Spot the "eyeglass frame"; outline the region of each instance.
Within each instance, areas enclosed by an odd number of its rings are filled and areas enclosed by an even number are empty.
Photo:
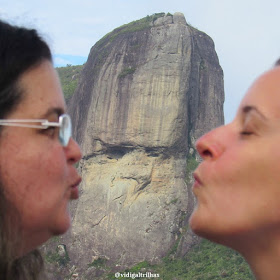
[[[72,124],[71,117],[67,114],[63,114],[59,116],[59,118],[58,122],[50,122],[46,119],[0,119],[0,126],[5,126],[24,127],[29,128],[46,129],[50,127],[59,127],[59,140],[61,144],[63,147],[67,147],[72,136]],[[26,123],[42,123],[40,124],[24,124]],[[66,126],[63,126],[64,120],[66,120]],[[68,135],[65,135],[65,131],[67,131]]]

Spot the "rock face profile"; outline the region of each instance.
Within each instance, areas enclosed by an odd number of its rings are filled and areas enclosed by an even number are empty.
[[[72,264],[84,271],[97,259],[103,259],[112,267],[127,267],[145,260],[155,263],[172,252],[176,256],[184,255],[196,239],[188,228],[188,219],[194,207],[194,200],[187,172],[188,165],[199,159],[194,149],[194,144],[198,137],[215,127],[223,124],[223,104],[224,100],[223,79],[223,72],[219,64],[212,39],[208,36],[187,24],[183,14],[175,13],[174,15],[156,14],[120,27],[108,34],[93,46],[83,71],[79,85],[69,104],[69,111],[73,119],[74,137],[82,147],[83,157],[79,167],[83,178],[79,200],[71,205],[73,221],[71,230],[63,239]]]

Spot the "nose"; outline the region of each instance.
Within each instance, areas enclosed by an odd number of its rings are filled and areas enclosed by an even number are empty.
[[[198,139],[196,143],[196,148],[199,154],[203,160],[215,160],[223,153],[225,145],[222,143],[221,131],[224,127],[224,126],[215,129],[209,132]]]
[[[74,164],[79,161],[82,157],[82,153],[80,148],[77,142],[72,138],[71,137],[68,144],[65,148],[67,160],[70,164]]]

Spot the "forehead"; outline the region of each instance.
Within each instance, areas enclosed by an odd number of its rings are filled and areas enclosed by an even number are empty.
[[[23,74],[19,81],[19,86],[23,91],[24,97],[21,103],[15,113],[19,115],[24,115],[23,117],[37,118],[41,115],[45,113],[52,108],[61,108],[62,111],[65,111],[65,103],[58,76],[55,70],[52,65],[50,61],[44,61],[39,65]]]
[[[248,90],[241,103],[240,108],[243,108],[247,106],[252,106],[256,107],[266,116],[272,118],[280,118],[280,66],[278,66],[265,73],[258,78],[252,85]]]

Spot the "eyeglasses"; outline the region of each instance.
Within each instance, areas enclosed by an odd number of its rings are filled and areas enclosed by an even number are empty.
[[[59,121],[57,122],[49,122],[48,120],[44,119],[4,119],[0,120],[0,125],[5,126],[25,127],[29,128],[33,128],[46,129],[50,127],[59,127],[59,140],[63,147],[66,147],[68,144],[72,135],[72,125],[70,116],[68,114],[64,114],[59,117]]]

